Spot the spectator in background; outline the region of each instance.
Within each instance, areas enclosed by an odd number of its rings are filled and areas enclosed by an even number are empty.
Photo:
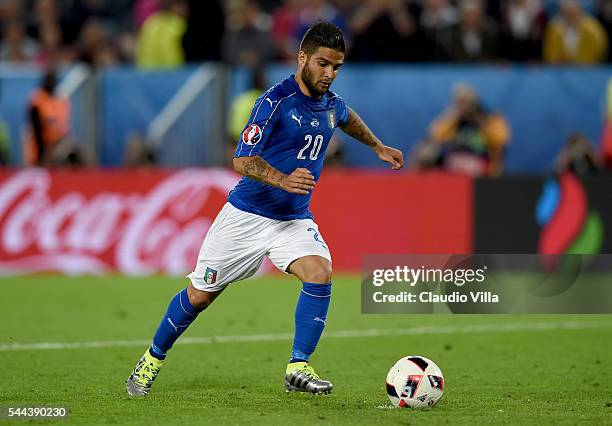
[[[353,38],[353,44],[349,51],[351,62],[379,62],[414,61],[422,59],[424,55],[424,44],[417,24],[416,15],[419,9],[409,1],[399,0],[363,0],[349,17],[349,28]]]
[[[542,44],[544,29],[546,22],[546,17],[541,0],[506,0],[503,5],[501,18],[502,40],[501,54],[504,59],[515,61],[539,61],[542,56]]]
[[[424,0],[423,5],[423,9],[420,16],[420,24],[424,34],[427,45],[428,59],[438,61],[445,59],[445,53],[443,49],[443,38],[445,33],[449,31],[449,28],[458,23],[459,16],[456,8],[450,4],[449,0]]]
[[[262,68],[257,68],[252,73],[251,85],[250,89],[237,96],[232,102],[229,109],[228,120],[228,131],[233,151],[235,148],[236,142],[240,139],[242,132],[248,121],[255,101],[264,93],[264,90],[267,86],[267,82]]]
[[[557,173],[573,172],[575,175],[584,176],[598,173],[602,171],[602,162],[595,148],[591,143],[586,136],[580,133],[576,133],[569,136],[564,146],[558,156],[555,163],[555,168]]]
[[[272,26],[271,33],[276,47],[278,59],[285,62],[295,61],[295,52],[298,48],[299,42],[297,38],[299,19],[299,15],[304,3],[307,0],[283,0],[282,5],[272,13]]]
[[[15,21],[24,20],[22,2],[21,0],[4,0],[0,2],[0,34],[4,34],[6,31],[6,25],[11,22]]]
[[[544,42],[544,60],[549,63],[556,64],[568,63],[585,65],[599,63],[605,59],[607,51],[607,36],[603,27],[597,20],[586,14],[577,0],[562,0],[560,15],[555,18],[547,25]]]
[[[44,25],[39,31],[40,37],[40,48],[35,58],[36,63],[42,68],[48,68],[56,65],[63,61],[63,52],[61,36],[61,30],[57,24]]]
[[[496,59],[498,54],[498,27],[492,19],[485,15],[483,5],[481,0],[461,0],[459,8],[460,12],[460,22],[449,29],[442,38],[442,42],[446,53],[446,57],[452,61],[461,62],[479,62],[492,61]]]
[[[69,137],[70,127],[70,105],[69,100],[57,96],[55,92],[57,82],[57,78],[54,70],[48,70],[43,76],[40,88],[35,91],[29,103],[28,112],[30,127],[24,146],[24,159],[26,165],[49,165],[52,159],[55,149],[59,143]]]
[[[275,53],[271,33],[272,20],[270,16],[262,11],[255,0],[245,0],[230,12],[228,19],[228,28],[224,37],[222,51],[223,59],[229,64],[235,66],[245,66],[251,68],[257,67],[271,60]]]
[[[111,39],[108,35],[108,31],[101,21],[90,19],[84,24],[77,49],[77,56],[78,60],[91,66],[96,67],[108,64],[108,59],[104,56],[109,54],[109,50],[113,51],[113,43]]]
[[[231,160],[236,147],[236,143],[240,140],[243,131],[252,111],[252,108],[255,102],[264,92],[267,86],[267,82],[262,68],[258,68],[252,71],[252,76],[250,89],[237,96],[232,102],[229,109],[228,118],[228,138],[225,159],[228,165],[231,164]]]
[[[473,176],[497,176],[501,174],[503,161],[503,151],[510,138],[510,128],[504,117],[499,113],[489,112],[483,105],[472,87],[465,84],[459,84],[454,90],[453,104],[437,118],[433,122],[430,127],[430,140],[441,146],[441,154],[445,167],[451,170],[464,172]]]
[[[91,29],[90,23],[95,23],[95,32],[99,33],[96,40],[89,44],[100,44],[88,56],[93,67],[102,67],[111,66],[121,62],[134,62],[136,39],[133,18],[131,12],[133,8],[133,0],[115,0],[111,1],[101,0],[80,0],[83,26],[80,35],[80,45],[83,45],[82,39]]]
[[[54,0],[35,0],[32,9],[31,13],[28,13],[28,17],[26,22],[28,35],[40,41],[42,29],[49,25],[58,25],[59,21],[59,12]]]
[[[166,68],[176,68],[182,66],[185,61],[185,57],[182,45],[182,39],[187,27],[188,5],[184,0],[164,0],[160,11],[150,16],[145,22],[140,30],[136,50],[136,62],[138,66],[145,69]]]
[[[40,3],[47,3],[52,4],[54,9],[59,9],[62,11],[60,19],[68,34],[66,40],[69,44],[73,44],[85,23],[92,19],[101,22],[114,34],[118,33],[127,29],[131,29],[134,23],[131,15],[134,0],[36,0]],[[47,12],[40,13],[43,19],[47,19],[51,14]],[[44,5],[47,8],[51,6]]]
[[[10,22],[6,25],[4,35],[0,49],[0,60],[16,63],[34,63],[36,57],[38,53],[39,47],[37,42],[26,35],[26,29],[24,23],[18,19]]]
[[[32,8],[34,12],[30,14],[28,21],[28,33],[33,37],[37,38],[41,46],[36,58],[36,63],[43,68],[53,67],[59,64],[73,63],[78,59],[75,45],[77,33],[73,34],[75,38],[70,39],[72,27],[70,21],[66,21],[62,19],[62,14],[59,6],[55,0],[34,0]],[[63,46],[68,39],[72,43],[70,49]],[[71,1],[70,7],[77,7]],[[78,32],[81,28],[79,22]],[[67,12],[66,16],[71,15]]]

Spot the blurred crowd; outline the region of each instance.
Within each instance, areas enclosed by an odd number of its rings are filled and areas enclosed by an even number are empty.
[[[352,62],[436,61],[441,62],[501,62],[505,61],[590,64],[612,60],[608,47],[612,30],[612,0],[206,0],[0,0],[0,60],[44,66],[83,62],[98,67],[135,63],[143,68],[173,68],[192,61],[221,60],[233,65],[257,66],[270,61],[293,61],[299,41],[310,24],[321,20],[332,21],[343,29],[348,39],[349,57]]]
[[[421,171],[435,169],[442,169],[475,177],[496,177],[503,174],[503,159],[512,134],[512,126],[500,111],[491,110],[483,103],[474,87],[466,83],[457,83],[453,89],[451,104],[434,119],[422,141],[416,144],[408,156],[410,169]],[[580,176],[593,175],[612,171],[612,97],[609,96],[604,128],[599,147],[586,136],[578,131],[567,136],[554,162],[554,172],[558,173],[571,172]],[[610,80],[610,90],[612,90],[612,80]]]
[[[38,66],[48,71],[30,101],[28,108],[29,129],[25,140],[24,163],[32,165],[84,164],[87,158],[70,139],[70,105],[56,95],[53,70],[67,64],[85,63],[96,69],[122,64],[132,64],[145,69],[177,68],[188,62],[221,61],[234,66],[246,66],[253,70],[252,89],[232,101],[227,132],[230,152],[255,100],[265,89],[265,77],[260,73],[264,65],[272,61],[294,63],[300,39],[311,24],[322,20],[334,22],[346,34],[349,62],[484,62],[495,63],[514,62],[587,65],[611,61],[610,40],[612,33],[612,0],[164,0],[0,0],[0,61]],[[454,89],[452,102],[431,124],[428,132],[409,155],[412,169],[443,168],[476,176],[497,176],[503,173],[503,158],[511,136],[511,125],[500,112],[489,110],[472,87],[459,84]],[[557,171],[570,169],[580,173],[592,173],[612,165],[612,116],[607,122],[599,150],[581,134],[569,137],[556,162]],[[155,165],[156,158],[141,134],[133,134],[126,145],[125,166]],[[342,140],[335,138],[330,146],[328,162],[342,164]],[[7,126],[0,126],[0,165],[8,163]]]

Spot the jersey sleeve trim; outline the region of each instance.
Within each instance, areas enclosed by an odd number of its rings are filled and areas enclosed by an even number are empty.
[[[276,86],[274,86],[267,91],[262,95],[260,99],[261,99],[253,116],[253,118],[247,125],[247,126],[253,124],[253,123],[256,119],[262,104],[264,103],[265,99],[269,97],[269,95]]]

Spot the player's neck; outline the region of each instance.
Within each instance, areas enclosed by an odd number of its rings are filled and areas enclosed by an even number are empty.
[[[297,73],[296,73],[294,78],[300,89],[303,94],[313,99],[314,100],[318,100],[320,99],[322,95],[316,94],[311,93],[307,86],[302,79],[299,72]]]

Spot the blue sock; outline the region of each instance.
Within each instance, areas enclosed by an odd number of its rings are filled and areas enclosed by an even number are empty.
[[[331,283],[327,284],[317,284],[304,282],[302,291],[300,294],[296,308],[295,317],[295,334],[290,362],[308,361],[315,349],[325,326],[326,319],[331,296]]]
[[[159,359],[165,359],[167,351],[169,350],[177,339],[195,319],[201,311],[192,306],[189,300],[186,288],[175,295],[169,304],[167,311],[158,328],[154,336],[152,345],[149,350],[151,355]]]

